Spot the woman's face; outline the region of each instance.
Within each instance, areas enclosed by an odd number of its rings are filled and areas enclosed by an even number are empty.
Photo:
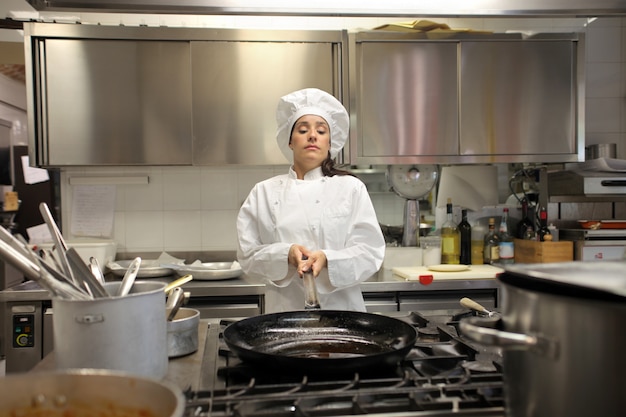
[[[294,155],[294,164],[310,167],[320,166],[327,157],[330,149],[330,129],[324,118],[314,115],[304,115],[298,119],[294,125],[291,136],[290,147],[293,151]]]

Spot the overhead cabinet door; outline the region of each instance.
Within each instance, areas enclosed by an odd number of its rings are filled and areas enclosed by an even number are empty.
[[[77,165],[174,165],[191,163],[191,81],[189,43],[169,41],[46,39],[37,42],[37,53],[41,82],[37,87],[38,100],[37,129],[37,158],[39,164],[52,166]]]
[[[358,156],[367,158],[376,157],[398,157],[397,162],[402,162],[402,158],[432,155],[458,155],[458,96],[457,43],[435,42],[372,41],[359,43],[357,47],[357,88]]]
[[[336,44],[323,42],[193,41],[192,46],[193,121],[194,149],[193,161],[195,165],[243,164],[258,165],[287,163],[276,143],[276,106],[280,97],[298,89],[314,87],[327,91],[341,99],[340,56]]]
[[[574,162],[581,159],[584,147],[584,34],[543,34],[526,37],[516,34],[462,35],[435,40],[419,34],[369,31],[350,35],[350,88],[353,122],[351,133],[351,162],[359,164],[421,163]]]
[[[576,108],[578,101],[576,95],[576,43],[571,41],[538,40],[534,41],[507,41],[463,42],[461,48],[462,63],[461,70],[461,155],[544,155],[544,159],[550,159],[550,155],[571,155],[577,153],[576,126],[578,122]]]

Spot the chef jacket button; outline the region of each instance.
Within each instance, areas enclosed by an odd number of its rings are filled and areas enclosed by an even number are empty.
[[[320,202],[320,200],[316,200],[316,204],[319,204]]]

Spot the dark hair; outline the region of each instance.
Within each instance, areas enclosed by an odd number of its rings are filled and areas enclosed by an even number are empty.
[[[323,162],[321,166],[322,172],[325,176],[331,177],[335,175],[345,175],[356,176],[349,171],[341,169],[335,167],[335,161],[330,157],[330,151],[327,157]]]

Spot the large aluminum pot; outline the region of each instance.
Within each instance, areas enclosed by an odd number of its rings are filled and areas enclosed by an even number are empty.
[[[53,329],[56,369],[89,368],[118,370],[145,377],[161,378],[166,375],[168,366],[167,335],[164,283],[149,281],[136,281],[128,295],[84,300],[53,299]],[[121,282],[105,283],[105,288],[109,294],[116,294]]]
[[[502,285],[503,310],[501,319],[463,319],[460,324],[461,332],[475,341],[503,348],[503,367],[505,387],[506,415],[513,417],[549,417],[560,416],[577,417],[622,415],[626,409],[626,330],[626,262],[568,262],[550,264],[509,266],[498,278]]]
[[[151,379],[138,377],[115,371],[99,370],[73,370],[60,372],[35,372],[9,375],[0,379],[0,416],[20,415],[22,416],[35,415],[32,411],[36,408],[40,412],[36,415],[83,415],[75,412],[79,408],[99,411],[99,413],[92,412],[88,415],[114,416],[120,415],[119,410],[124,409],[134,412],[125,415],[140,417],[180,417],[184,414],[185,400],[180,389],[172,384]],[[49,414],[42,413],[42,409],[50,410]],[[15,412],[19,409],[25,411]]]

